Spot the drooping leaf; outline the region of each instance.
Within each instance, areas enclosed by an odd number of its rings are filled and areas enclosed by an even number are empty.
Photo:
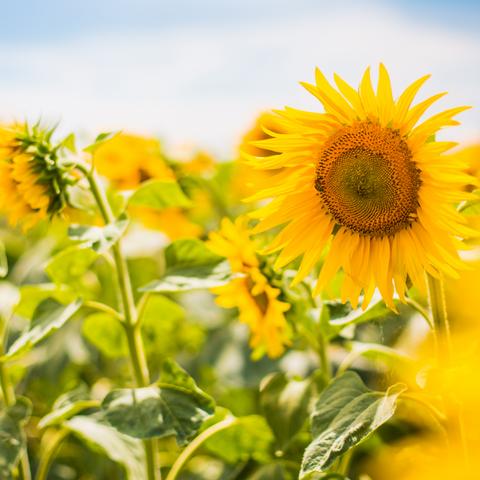
[[[51,298],[47,298],[38,305],[33,315],[31,323],[28,330],[23,333],[9,348],[6,354],[2,358],[7,359],[11,359],[29,350],[60,328],[78,311],[82,304],[81,300],[77,300],[67,305],[62,304]]]
[[[84,409],[93,407],[96,403],[90,399],[88,390],[84,384],[64,394],[57,398],[53,405],[50,413],[41,418],[38,424],[38,428],[41,429],[57,424],[59,424],[65,420],[72,417]]]
[[[88,246],[98,253],[102,253],[106,251],[121,238],[128,225],[128,219],[125,217],[121,217],[113,223],[102,226],[93,226],[71,225],[68,232],[71,239],[81,241],[83,246]]]
[[[49,261],[45,267],[45,271],[50,278],[55,284],[60,285],[70,284],[83,275],[98,256],[96,252],[78,245],[74,245],[74,246],[64,249],[52,258]]]
[[[171,207],[177,207],[186,208],[191,206],[191,201],[185,194],[176,181],[149,180],[141,184],[141,185],[132,195],[128,201],[129,205],[148,207],[156,209],[163,209]]]
[[[222,285],[228,282],[232,277],[230,267],[227,261],[212,252],[206,247],[204,243],[196,239],[183,239],[174,242],[165,249],[166,272],[162,279],[153,282],[141,288],[142,291],[163,292],[176,292],[210,288]]]
[[[63,427],[67,429],[86,443],[87,446],[106,455],[113,461],[123,466],[128,480],[137,480],[147,478],[145,470],[144,450],[141,441],[122,434],[107,424],[98,416],[75,416],[62,424]]]
[[[29,400],[20,396],[14,405],[6,408],[0,411],[0,478],[7,480],[12,478],[12,472],[17,464],[26,445],[26,439],[22,426],[28,419],[31,413],[32,406]]]
[[[277,440],[279,449],[284,449],[301,429],[305,423],[312,400],[312,395],[315,391],[315,384],[316,378],[309,378],[302,380],[288,379],[284,373],[277,373],[272,375],[261,385],[260,400],[265,417]]]
[[[206,441],[204,445],[210,452],[227,462],[233,464],[239,462],[244,462],[253,459],[261,463],[268,462],[271,458],[270,453],[274,438],[272,433],[266,421],[262,416],[256,415],[251,415],[243,417],[239,417],[226,429],[222,430],[215,434]]]
[[[214,410],[214,400],[198,388],[194,381],[188,374],[172,361],[166,361],[163,367],[160,381],[148,387],[132,389],[119,389],[111,391],[105,398],[102,404],[106,418],[110,424],[121,432],[136,438],[141,439],[174,435],[180,445],[184,444],[196,434],[205,419],[212,415]]]
[[[353,372],[347,372],[336,379],[320,394],[311,417],[311,428],[313,440],[306,449],[302,463],[300,478],[304,478],[314,472],[323,472],[331,465],[333,461],[355,445],[359,443],[392,417],[395,411],[398,396],[407,388],[400,384],[393,385],[385,392],[372,391],[366,387],[359,376]]]

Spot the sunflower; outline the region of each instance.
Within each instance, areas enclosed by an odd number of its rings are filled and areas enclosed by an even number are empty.
[[[24,230],[30,229],[41,220],[60,213],[63,209],[67,202],[66,186],[72,182],[67,169],[62,166],[58,156],[59,146],[53,147],[49,141],[53,132],[40,129],[38,125],[31,128],[27,125],[14,125],[10,127],[0,127],[0,210],[5,213],[11,225],[21,225]]]
[[[357,306],[359,295],[363,292],[363,308],[367,306],[377,287],[386,302],[394,310],[393,298],[394,292],[404,301],[407,278],[420,287],[424,287],[424,271],[436,276],[444,274],[455,276],[462,264],[456,251],[462,245],[458,238],[470,235],[471,231],[452,206],[468,197],[463,185],[472,183],[472,178],[463,171],[464,165],[450,160],[444,155],[455,143],[435,140],[435,134],[441,127],[459,124],[452,118],[469,107],[459,107],[446,110],[420,122],[427,109],[445,93],[440,93],[412,106],[413,99],[429,76],[418,79],[394,101],[389,76],[384,66],[380,65],[377,89],[373,88],[369,67],[364,73],[358,92],[338,76],[334,75],[336,90],[317,68],[315,85],[302,85],[319,100],[325,111],[320,114],[287,108],[271,113],[282,128],[281,132],[265,129],[272,138],[253,142],[254,146],[274,151],[275,155],[263,158],[244,153],[246,160],[261,172],[282,169],[270,177],[249,200],[272,199],[251,215],[260,220],[253,232],[258,233],[279,226],[284,227],[269,247],[269,252],[280,251],[275,267],[282,267],[298,257],[302,258],[294,283],[301,281],[314,267],[328,244],[330,249],[319,275],[314,293],[318,295],[339,269],[344,271],[341,299]]]
[[[95,151],[94,158],[95,166],[99,173],[109,179],[116,188],[121,189],[132,189],[138,186],[141,182],[149,179],[174,180],[175,176],[173,172],[163,159],[161,153],[160,143],[155,139],[129,134],[119,134],[106,142]]]
[[[230,263],[232,271],[244,275],[232,280],[226,285],[212,289],[217,296],[216,300],[217,304],[224,308],[238,308],[240,321],[248,326],[251,332],[250,345],[253,350],[253,358],[259,358],[265,353],[272,358],[280,356],[284,351],[286,346],[290,344],[290,330],[284,314],[291,306],[287,303],[279,300],[280,290],[270,285],[268,279],[262,272],[260,262],[255,252],[255,246],[250,237],[246,217],[239,217],[234,223],[226,218],[222,220],[220,232],[211,232],[208,244],[209,248],[214,252],[227,258]]]

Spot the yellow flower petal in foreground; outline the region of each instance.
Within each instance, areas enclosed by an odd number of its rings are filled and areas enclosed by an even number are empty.
[[[227,219],[223,219],[220,231],[211,233],[208,244],[212,251],[228,259],[233,272],[245,274],[244,276],[234,279],[226,285],[212,289],[217,296],[216,303],[225,308],[238,308],[240,321],[248,326],[251,333],[250,342],[254,358],[259,358],[265,353],[272,358],[280,356],[290,342],[290,330],[284,314],[291,306],[287,303],[279,300],[280,290],[271,286],[260,268],[260,263],[255,253],[255,247],[250,237],[245,218],[240,217],[234,223]]]
[[[260,172],[276,171],[249,200],[271,199],[269,203],[252,214],[259,222],[254,231],[261,232],[279,226],[283,228],[271,246],[270,251],[280,251],[276,266],[280,267],[302,255],[302,259],[295,283],[309,274],[326,247],[330,249],[318,278],[315,294],[319,293],[340,269],[345,273],[341,298],[357,305],[359,295],[363,292],[365,308],[377,287],[387,304],[393,309],[394,290],[403,300],[408,276],[418,287],[424,286],[424,271],[436,276],[443,274],[455,276],[462,264],[457,254],[458,238],[473,233],[452,205],[472,195],[464,191],[464,185],[472,182],[472,178],[463,171],[463,167],[442,154],[455,143],[434,141],[436,132],[445,126],[459,124],[452,118],[469,107],[452,108],[421,121],[423,114],[441,95],[437,95],[412,106],[415,95],[427,77],[417,80],[394,101],[387,71],[381,64],[377,89],[373,87],[368,68],[357,91],[335,74],[336,89],[317,69],[315,85],[303,84],[323,105],[324,113],[305,112],[288,107],[272,115],[282,123],[281,131],[271,132],[272,138],[253,142],[254,146],[274,151],[275,155],[266,157],[246,155],[246,160]]]

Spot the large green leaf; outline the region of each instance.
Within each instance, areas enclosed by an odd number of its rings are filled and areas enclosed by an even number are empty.
[[[99,416],[75,416],[62,424],[63,427],[67,429],[86,443],[89,447],[106,455],[113,461],[123,466],[129,480],[138,480],[147,478],[144,466],[145,462],[144,457],[144,449],[141,441],[122,434],[107,424]]]
[[[0,412],[0,478],[7,480],[12,478],[12,470],[15,468],[26,445],[26,438],[22,426],[27,420],[31,412],[31,403],[25,398],[21,397],[17,399],[16,405],[6,408]]]
[[[196,433],[206,418],[213,414],[214,408],[213,399],[199,389],[192,378],[173,361],[166,361],[163,367],[160,381],[148,387],[132,389],[119,389],[111,391],[105,398],[102,404],[106,417],[110,424],[121,432],[136,438],[148,438],[175,435],[180,446],[187,443]]]
[[[163,292],[176,292],[210,288],[223,285],[229,281],[232,277],[229,263],[219,256],[210,251],[201,240],[193,239],[183,239],[174,242],[166,248],[165,253],[166,271],[164,277],[141,288],[142,291]]]
[[[162,209],[172,207],[191,207],[191,201],[185,194],[177,182],[172,181],[150,180],[143,183],[133,194],[129,200],[129,205],[136,206],[142,206],[157,209]]]
[[[315,390],[315,379],[295,380],[296,379],[289,380],[284,373],[277,373],[272,375],[263,383],[260,393],[260,401],[265,417],[277,440],[279,449],[284,449],[301,429],[306,420],[311,402],[312,394]]]
[[[267,423],[264,418],[258,415],[251,415],[243,417],[239,417],[227,428],[218,432],[208,439],[204,445],[209,451],[225,461],[232,464],[247,461],[251,458],[261,463],[268,462],[271,458],[270,453],[274,438],[272,433]]]
[[[121,238],[128,225],[128,219],[124,216],[113,223],[102,226],[94,226],[72,225],[69,228],[68,233],[70,238],[82,242],[83,247],[88,246],[98,253],[102,253],[106,251]]]
[[[317,401],[311,417],[311,428],[313,440],[307,448],[304,455],[300,478],[303,478],[314,472],[323,472],[331,465],[333,461],[355,445],[359,443],[384,423],[390,419],[394,414],[398,397],[405,389],[405,385],[397,384],[391,387],[385,392],[378,392],[368,389],[357,374],[353,372],[347,372],[341,376],[333,380],[329,386],[322,392]]]
[[[47,298],[38,305],[34,313],[29,329],[22,334],[10,347],[2,359],[10,359],[19,355],[29,350],[60,328],[78,311],[82,304],[81,300],[77,300],[67,305],[62,304],[51,298]]]
[[[85,249],[83,246],[75,245],[63,250],[49,260],[45,268],[45,271],[52,281],[58,285],[71,284],[85,273],[98,256],[98,253],[90,249]]]

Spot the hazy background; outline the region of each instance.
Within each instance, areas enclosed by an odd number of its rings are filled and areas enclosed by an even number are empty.
[[[356,86],[365,67],[383,61],[391,73],[395,95],[409,83],[426,72],[434,74],[423,94],[447,90],[451,94],[439,103],[446,107],[467,103],[477,108],[462,115],[463,126],[451,132],[450,137],[467,142],[480,139],[480,2],[463,0],[454,2],[401,0],[340,2],[317,0],[207,0],[110,0],[71,2],[63,0],[25,0],[21,2],[2,2],[0,21],[0,118],[4,120],[42,117],[51,121],[62,121],[62,128],[93,134],[100,130],[122,129],[134,132],[159,135],[173,145],[192,143],[226,156],[261,109],[282,107],[286,104],[302,108],[319,108],[318,103],[297,84],[301,80],[312,81],[315,65],[330,76],[335,70]]]

